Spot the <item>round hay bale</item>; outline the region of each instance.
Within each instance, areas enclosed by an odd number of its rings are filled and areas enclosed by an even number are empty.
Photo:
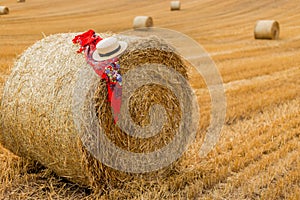
[[[181,1],[171,1],[170,4],[170,10],[172,11],[176,10],[180,10],[181,3],[179,2]]]
[[[280,30],[279,24],[277,21],[273,20],[259,20],[258,22],[257,20],[254,31],[254,35],[255,39],[270,39],[272,40],[277,39],[279,38],[279,34]]]
[[[111,185],[121,180],[125,181],[133,178],[135,174],[116,170],[103,164],[91,154],[86,145],[96,132],[100,132],[121,148],[137,153],[154,151],[160,148],[172,140],[182,117],[179,102],[169,88],[158,85],[154,83],[145,85],[139,88],[131,95],[128,105],[132,120],[141,127],[149,123],[149,118],[147,114],[152,105],[158,104],[164,107],[166,112],[166,122],[160,134],[154,137],[143,139],[134,138],[123,132],[114,122],[110,105],[107,99],[106,85],[86,62],[84,55],[76,53],[78,47],[71,42],[76,33],[63,33],[49,36],[37,42],[26,50],[18,59],[5,85],[1,105],[0,141],[7,148],[16,154],[39,162],[52,170],[57,174],[81,185],[98,186],[107,182]],[[128,36],[117,36],[128,43],[128,48],[119,59],[123,76],[145,64],[159,63],[175,71],[187,78],[186,66],[181,58],[168,44],[156,37],[144,38],[135,38]],[[153,71],[153,78],[158,78],[164,80],[164,75],[160,74],[161,69]],[[131,80],[135,84],[139,79],[147,76],[148,71],[142,71],[138,79]],[[169,73],[168,80],[172,81],[173,77]],[[88,140],[81,140],[84,133]],[[180,134],[186,134],[187,130]]]
[[[9,8],[5,6],[0,6],[0,15],[10,14],[9,13]]]
[[[133,28],[136,29],[141,28],[145,28],[152,27],[153,25],[153,21],[152,17],[148,16],[136,16],[133,21]]]
[[[17,0],[17,3],[21,3],[25,2],[25,0]]]

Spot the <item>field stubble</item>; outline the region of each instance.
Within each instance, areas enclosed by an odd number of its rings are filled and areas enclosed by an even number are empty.
[[[217,4],[210,0],[200,1],[182,1],[182,11],[173,14],[167,13],[169,4],[156,0],[151,5],[141,2],[134,2],[136,9],[130,10],[126,9],[126,3],[133,2],[128,0],[119,5],[119,1],[112,1],[110,5],[102,2],[105,11],[101,12],[98,1],[91,1],[93,9],[89,6],[84,6],[78,1],[59,1],[59,7],[54,6],[56,1],[44,4],[39,0],[17,5],[8,0],[2,2],[11,7],[9,15],[0,17],[0,94],[2,94],[3,85],[17,56],[29,46],[46,35],[61,32],[81,31],[92,28],[99,32],[110,30],[116,32],[127,29],[136,13],[151,14],[154,18],[154,24],[186,33],[202,44],[211,55],[223,77],[227,100],[227,110],[226,123],[222,130],[220,140],[214,150],[206,157],[201,159],[195,156],[201,145],[201,139],[205,129],[209,125],[210,98],[203,79],[191,73],[191,82],[197,94],[201,112],[201,130],[195,143],[184,156],[190,156],[188,161],[182,162],[175,173],[167,178],[148,181],[121,183],[119,187],[112,188],[108,185],[95,191],[67,182],[39,164],[14,155],[0,145],[0,199],[30,198],[35,199],[88,199],[92,198],[107,199],[123,198],[148,199],[174,198],[201,199],[300,199],[300,138],[300,71],[299,6],[293,1],[280,0],[275,2],[270,0],[253,3],[253,1],[237,1],[231,0]],[[253,39],[253,30],[256,19],[277,17],[282,26],[280,41],[257,41]],[[122,19],[116,17],[124,14]]]

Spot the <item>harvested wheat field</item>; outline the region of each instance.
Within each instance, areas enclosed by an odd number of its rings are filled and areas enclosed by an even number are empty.
[[[273,199],[300,199],[300,4],[294,0],[264,0],[258,1],[246,0],[242,1],[234,0],[181,0],[180,11],[170,12],[170,1],[152,0],[151,4],[147,1],[135,1],[131,0],[117,1],[89,0],[91,1],[69,0],[29,0],[21,4],[14,0],[2,0],[0,4],[9,7],[9,14],[0,16],[0,98],[4,103],[4,86],[21,54],[35,43],[37,48],[36,53],[32,47],[28,52],[38,57],[38,51],[43,57],[48,51],[54,54],[51,58],[57,57],[62,46],[53,46],[53,49],[44,49],[36,43],[53,35],[62,33],[65,38],[71,38],[77,33],[92,29],[99,33],[109,34],[122,32],[131,29],[133,20],[137,16],[152,16],[155,27],[165,28],[181,32],[198,42],[210,55],[223,79],[227,106],[225,122],[217,145],[204,157],[197,156],[210,121],[211,99],[202,77],[193,73],[192,69],[182,67],[185,62],[178,61],[176,55],[171,55],[184,77],[187,69],[188,79],[196,94],[200,108],[200,122],[195,141],[187,152],[167,170],[153,175],[133,175],[129,173],[120,173],[96,162],[92,165],[79,163],[76,156],[84,154],[86,163],[94,159],[86,152],[75,151],[79,144],[65,138],[67,145],[60,144],[63,148],[75,150],[69,156],[72,162],[59,161],[59,155],[69,155],[65,152],[51,152],[51,148],[56,146],[52,143],[45,146],[38,146],[18,149],[20,144],[27,142],[26,137],[18,144],[0,145],[0,199]],[[254,39],[254,28],[257,20],[276,20],[280,26],[279,38],[272,40]],[[136,98],[148,97],[157,90],[146,87]],[[8,124],[12,129],[21,130],[22,126],[6,119],[0,119]],[[50,66],[51,62],[44,58],[34,58],[37,64],[44,61]],[[26,115],[18,121],[24,120],[29,124],[35,123]],[[26,65],[32,61],[23,57],[20,66]],[[56,39],[52,39],[53,44],[63,45],[61,38]],[[49,95],[49,105],[59,99]],[[49,69],[49,77],[45,74],[45,80],[51,81],[51,70]],[[124,66],[130,66],[131,62],[124,58]],[[50,135],[49,143],[59,141]],[[27,151],[36,153],[36,157],[26,155]],[[40,80],[47,90],[51,85]],[[0,132],[0,137],[7,137],[7,132]],[[67,66],[69,70],[67,74],[72,74],[72,66]],[[68,43],[75,53],[77,48]],[[141,106],[144,102],[140,100],[135,103]],[[190,49],[182,43],[181,49]],[[128,146],[129,140],[120,145]],[[18,94],[19,88],[11,88]],[[108,130],[115,125],[111,121]],[[52,157],[45,160],[50,151]],[[104,110],[98,109],[98,116]],[[42,91],[39,95],[48,96]],[[89,175],[79,174],[88,171]],[[67,81],[61,76],[61,82]],[[69,120],[67,114],[63,120]],[[141,149],[130,149],[135,152]],[[162,141],[157,146],[163,146]],[[100,168],[102,173],[97,174]],[[71,173],[67,174],[68,168]]]

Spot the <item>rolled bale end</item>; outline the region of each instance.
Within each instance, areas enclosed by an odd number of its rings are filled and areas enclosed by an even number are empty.
[[[78,47],[71,42],[76,33],[66,33],[48,36],[27,49],[17,60],[5,85],[0,110],[0,142],[7,148],[16,154],[39,162],[52,170],[57,174],[81,185],[94,186],[101,186],[107,182],[111,185],[117,184],[121,181],[127,181],[142,175],[125,172],[111,168],[99,161],[87,146],[91,142],[91,149],[98,138],[98,134],[105,136],[114,144],[122,149],[135,153],[154,152],[161,148],[177,134],[186,134],[187,130],[177,133],[177,128],[181,122],[181,118],[180,101],[169,88],[153,84],[148,84],[139,88],[130,96],[129,109],[132,120],[141,127],[148,124],[150,120],[147,113],[152,105],[159,104],[165,108],[167,114],[166,123],[160,133],[148,139],[137,139],[122,131],[118,125],[114,123],[110,104],[107,100],[106,84],[101,79],[87,63],[83,55],[76,53]],[[168,68],[172,73],[159,70],[152,70],[153,77],[170,81],[175,81],[174,86],[179,87],[173,76],[175,71],[187,78],[187,67],[180,56],[167,44],[155,37],[145,38],[130,38],[130,36],[117,36],[128,43],[128,48],[119,59],[122,75],[126,76],[132,70],[138,69],[138,73],[133,73],[133,78],[128,80],[134,85],[143,79],[152,80],[147,78],[148,72],[143,69],[139,70],[140,66],[160,63]],[[145,175],[147,177],[152,176],[165,175],[176,165],[174,164],[164,169]],[[117,161],[122,158],[109,156],[110,160]],[[184,106],[189,107],[190,103],[186,101]],[[180,93],[185,90],[178,88]],[[110,155],[111,151],[104,151]],[[134,164],[134,159],[129,162]],[[120,162],[118,166],[124,164]]]
[[[136,29],[148,28],[153,26],[153,21],[152,17],[148,16],[136,16],[133,21],[133,28]]]
[[[5,6],[0,6],[0,15],[4,15],[9,14],[9,8]]]
[[[180,10],[181,5],[180,1],[171,1],[170,4],[170,9],[171,11]]]
[[[254,35],[255,39],[266,39],[275,40],[279,38],[280,29],[279,24],[277,21],[273,20],[258,20],[256,23],[254,30]]]

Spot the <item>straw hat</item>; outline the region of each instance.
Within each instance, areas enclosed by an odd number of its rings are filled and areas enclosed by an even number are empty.
[[[97,43],[96,48],[97,48],[95,52],[93,54],[93,59],[97,61],[102,61],[116,57],[126,50],[127,46],[127,43],[122,41],[118,41],[118,39],[114,37],[110,37],[106,38]]]

